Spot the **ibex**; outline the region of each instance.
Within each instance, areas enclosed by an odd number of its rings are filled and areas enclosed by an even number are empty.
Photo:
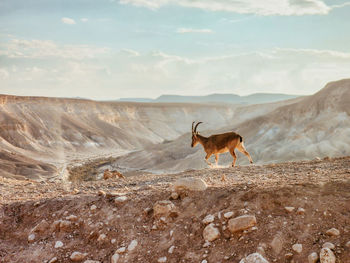
[[[218,154],[228,152],[232,155],[233,158],[232,167],[234,167],[237,158],[234,150],[237,149],[248,157],[250,163],[254,163],[250,155],[246,150],[243,143],[243,138],[238,134],[234,132],[229,132],[221,134],[217,134],[209,136],[210,137],[205,137],[201,135],[197,131],[197,126],[203,122],[198,122],[194,128],[195,121],[192,124],[192,140],[191,147],[195,147],[199,143],[202,145],[206,154],[205,160],[207,164],[211,166],[211,164],[208,160],[211,155],[215,154],[215,158],[216,166],[218,163]]]

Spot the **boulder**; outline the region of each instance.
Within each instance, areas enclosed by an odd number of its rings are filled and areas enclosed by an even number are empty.
[[[256,222],[256,217],[253,215],[243,215],[229,220],[228,223],[228,229],[229,229],[231,233],[235,233],[235,232],[248,229],[256,225],[257,221]]]
[[[203,191],[207,189],[207,185],[204,180],[203,180],[199,178],[189,177],[187,178],[181,178],[175,181],[174,185],[173,185],[176,192],[183,191],[183,190],[196,191]]]
[[[207,241],[211,242],[215,240],[220,237],[220,231],[215,226],[213,223],[211,223],[204,228],[203,233],[203,238]]]

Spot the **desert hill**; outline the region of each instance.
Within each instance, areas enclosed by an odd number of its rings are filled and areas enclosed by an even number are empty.
[[[254,104],[269,103],[281,101],[301,97],[296,95],[268,93],[256,93],[249,95],[245,96],[241,96],[234,94],[213,94],[202,96],[192,96],[170,95],[162,95],[155,99],[143,98],[123,98],[119,101],[142,102],[149,102],[181,103],[217,103],[240,104]]]
[[[248,119],[243,117],[242,122],[227,126],[221,129],[211,130],[206,125],[199,126],[199,130],[206,136],[215,133],[230,131],[237,131],[244,137],[246,146],[256,163],[263,163],[310,159],[327,156],[341,156],[350,154],[350,106],[350,79],[328,83],[322,90],[311,96],[305,97],[286,105],[281,106],[268,113]],[[122,157],[115,163],[115,167],[131,167],[135,169],[144,169],[159,172],[163,170],[180,171],[195,168],[202,168],[207,167],[203,160],[205,155],[200,145],[193,149],[189,148],[191,136],[190,132],[167,144],[154,145],[138,152],[134,152]],[[221,159],[221,164],[229,165],[232,159],[230,155],[226,154]],[[239,154],[238,160],[240,164],[248,164],[246,157]],[[240,110],[244,112],[244,107]]]

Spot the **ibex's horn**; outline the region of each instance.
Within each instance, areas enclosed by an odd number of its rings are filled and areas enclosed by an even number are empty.
[[[203,123],[202,122],[198,122],[195,127],[194,129],[194,133],[198,132],[196,131],[199,124]]]
[[[192,134],[194,131],[194,127],[195,121],[193,121],[192,124]]]

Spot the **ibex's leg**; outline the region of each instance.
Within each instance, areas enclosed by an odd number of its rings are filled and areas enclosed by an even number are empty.
[[[232,167],[234,167],[236,162],[236,160],[237,158],[235,153],[233,148],[231,151],[230,149],[230,154],[231,154],[233,158]]]
[[[215,154],[215,159],[216,167],[218,164],[218,158],[219,158],[218,154]]]
[[[243,144],[244,143],[239,143],[241,144],[237,145],[237,149],[242,153],[247,156],[251,164],[252,162],[253,164],[253,161],[250,155],[246,150]]]
[[[210,166],[212,166],[212,165],[208,160],[212,154],[207,153],[206,157],[205,158],[206,163]]]

